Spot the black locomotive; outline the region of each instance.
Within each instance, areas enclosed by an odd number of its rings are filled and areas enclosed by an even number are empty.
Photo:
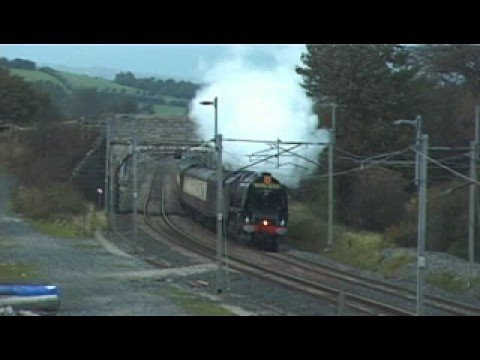
[[[288,214],[287,188],[269,173],[257,173],[249,171],[223,171],[223,180],[224,212],[225,216],[224,222],[228,237],[253,243],[258,243],[269,251],[277,251],[279,242],[283,241],[287,232]],[[177,168],[177,182],[180,205],[196,219],[214,229],[216,221],[216,170],[186,163],[180,163]]]

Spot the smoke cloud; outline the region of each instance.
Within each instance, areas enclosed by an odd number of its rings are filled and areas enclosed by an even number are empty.
[[[214,107],[199,104],[200,101],[211,100],[218,96],[218,131],[225,138],[277,141],[316,142],[328,142],[327,131],[317,129],[317,116],[312,113],[312,101],[307,97],[303,88],[299,85],[301,78],[295,71],[295,66],[300,64],[300,56],[305,47],[297,46],[272,47],[273,66],[255,64],[252,60],[253,46],[232,46],[229,56],[208,68],[206,63],[201,64],[204,71],[203,83],[207,84],[196,95],[190,106],[190,116],[198,123],[200,135],[206,140],[214,137]],[[316,165],[303,159],[285,153],[280,156],[279,168],[276,157],[249,168],[254,171],[268,171],[289,186],[297,186],[302,175],[311,173]],[[262,154],[267,155],[275,154],[277,149],[267,150],[271,147],[267,144],[223,141],[223,161],[235,169],[245,166],[261,158],[250,158],[246,155],[265,150]],[[319,152],[323,150],[324,146],[302,146],[293,152],[317,162]]]

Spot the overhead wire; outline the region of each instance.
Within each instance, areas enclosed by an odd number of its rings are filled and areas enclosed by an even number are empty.
[[[479,181],[476,181],[471,178],[460,173],[449,167],[434,159],[420,151],[416,149],[412,146],[408,147],[410,149],[417,153],[421,156],[425,158],[433,163],[449,172],[458,177],[470,183],[473,183],[477,185],[480,185]]]

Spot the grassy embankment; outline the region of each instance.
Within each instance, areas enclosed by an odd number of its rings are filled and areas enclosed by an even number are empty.
[[[289,206],[289,243],[296,249],[321,254],[333,260],[385,276],[391,276],[397,273],[408,264],[414,264],[416,260],[415,256],[401,255],[390,257],[385,257],[383,250],[387,248],[392,248],[396,245],[387,241],[382,233],[355,232],[339,225],[335,225],[335,248],[329,252],[324,252],[327,242],[327,223],[314,214],[307,204],[293,202]],[[463,292],[468,289],[466,279],[448,272],[436,273],[429,272],[426,277],[426,282],[444,290],[455,293]],[[480,284],[480,278],[473,278],[472,287]]]
[[[77,130],[56,129],[44,132],[21,134],[9,137],[5,137],[0,145],[0,162],[8,173],[16,177],[16,184],[12,190],[7,210],[20,214],[42,232],[53,236],[74,238],[91,237],[96,229],[103,229],[106,225],[106,220],[103,212],[95,210],[94,204],[87,202],[73,184],[67,181],[70,173],[78,158],[88,150],[89,144],[84,144],[87,134]],[[96,137],[91,135],[91,140]]]
[[[44,233],[55,237],[70,238],[92,237],[96,229],[106,229],[106,218],[103,212],[96,210],[94,204],[85,201],[79,192],[72,185],[56,185],[58,186],[22,187],[18,187],[13,190],[10,205],[11,210],[21,214],[29,220],[35,228]]]
[[[106,229],[106,218],[103,212],[101,212],[91,209],[83,215],[70,217],[61,219],[58,218],[54,219],[32,220],[33,226],[43,233],[56,237],[67,238],[93,237],[95,230],[102,229]]]
[[[382,250],[394,246],[385,240],[382,234],[366,232],[365,231],[355,232],[339,225],[335,225],[334,235],[335,243],[334,249],[328,252],[323,252],[327,244],[327,223],[314,214],[308,205],[302,203],[294,202],[289,204],[289,242],[294,248],[315,253],[321,253],[330,259],[362,269],[378,273],[386,276],[394,274],[398,269],[407,264],[414,261],[412,257],[401,255],[390,258],[385,257]]]
[[[59,187],[19,188],[14,188],[10,205],[11,210],[22,215],[29,220],[34,227],[43,233],[56,237],[67,238],[73,238],[92,237],[96,229],[106,229],[106,219],[103,211],[96,210],[94,205],[84,200],[75,188],[68,186],[57,186]]]

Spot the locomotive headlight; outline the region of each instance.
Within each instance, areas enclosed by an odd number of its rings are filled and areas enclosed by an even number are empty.
[[[250,221],[249,217],[247,216],[245,219],[245,223],[247,223],[247,225]]]
[[[284,226],[285,224],[285,220],[282,219],[280,222],[280,226]]]
[[[265,227],[266,226],[268,225],[268,221],[267,220],[263,220],[262,223]]]

